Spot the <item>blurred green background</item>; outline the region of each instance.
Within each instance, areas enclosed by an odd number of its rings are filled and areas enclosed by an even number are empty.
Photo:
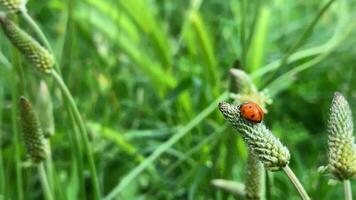
[[[292,156],[290,165],[313,199],[343,199],[342,185],[328,186],[329,175],[317,173],[317,167],[327,164],[327,142],[326,123],[333,92],[340,91],[348,100],[352,110],[356,113],[356,0],[317,1],[269,0],[265,1],[253,0],[101,0],[42,0],[29,2],[27,6],[30,14],[40,26],[53,46],[65,81],[68,85],[87,124],[95,154],[95,161],[103,196],[108,196],[119,183],[121,193],[113,195],[119,199],[235,199],[232,195],[210,185],[212,179],[224,179],[244,182],[247,150],[241,138],[223,119],[217,108],[218,99],[229,90],[231,77],[229,71],[236,59],[240,59],[240,68],[248,73],[259,90],[266,90],[273,102],[267,107],[265,122],[289,149]],[[73,131],[58,90],[49,79],[36,72],[20,57],[1,32],[0,43],[2,53],[10,63],[22,63],[26,95],[33,101],[38,94],[38,84],[42,78],[48,83],[53,101],[56,132],[51,139],[53,160],[60,190],[58,199],[78,199],[79,184],[70,137]],[[21,162],[26,161],[22,140],[13,138],[16,116],[11,115],[13,106],[12,99],[19,79],[12,69],[7,69],[2,61],[0,65],[1,127],[1,187],[4,199],[17,199],[15,147],[19,144]],[[273,183],[271,199],[299,199],[297,192],[282,172],[276,172],[270,177]],[[37,175],[33,169],[21,164],[23,182],[21,189],[28,199],[42,199],[42,194]],[[19,16],[18,24],[31,35],[36,35]],[[91,185],[86,181],[87,199],[91,197]],[[356,184],[352,191],[356,195]],[[86,179],[90,175],[85,171]]]

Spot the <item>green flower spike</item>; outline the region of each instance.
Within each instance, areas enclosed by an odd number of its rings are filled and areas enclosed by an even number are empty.
[[[18,12],[21,8],[25,6],[26,2],[25,0],[0,0],[0,11],[7,12]]]
[[[37,67],[41,71],[45,73],[50,73],[53,65],[54,65],[54,60],[52,55],[36,41],[32,37],[22,30],[16,25],[11,21],[5,17],[0,17],[0,22],[5,34],[12,43],[27,59],[29,61]]]
[[[45,140],[37,117],[33,110],[31,105],[29,101],[24,97],[20,97],[20,119],[23,135],[23,137],[25,145],[27,152],[31,159],[34,163],[39,163],[44,160],[46,159],[47,153],[46,149]]]
[[[233,105],[223,102],[219,103],[219,109],[223,114],[226,120],[230,122],[235,129],[241,134],[250,149],[259,159],[267,170],[274,171],[278,171],[282,168],[288,165],[290,159],[290,155],[289,151],[271,132],[263,123],[255,123],[248,121],[242,117],[238,105]]]
[[[246,176],[245,187],[246,199],[249,200],[258,200],[262,199],[264,190],[264,179],[265,181],[264,175],[264,171],[262,163],[261,163],[256,155],[250,151],[249,150],[249,155],[247,165],[247,172]]]
[[[240,103],[248,101],[252,101],[257,103],[257,104],[261,106],[265,113],[267,113],[267,111],[266,107],[272,103],[272,99],[270,98],[268,90],[258,91],[257,87],[255,86],[250,77],[247,73],[241,70],[237,69],[231,69],[230,72],[233,78],[232,86],[234,92],[230,94],[231,98],[235,100],[235,102]]]
[[[341,93],[336,92],[332,101],[329,118],[328,125],[328,156],[329,162],[328,166],[329,170],[335,178],[341,181],[356,177],[356,152],[354,139],[353,132],[353,123],[351,110],[347,101]]]

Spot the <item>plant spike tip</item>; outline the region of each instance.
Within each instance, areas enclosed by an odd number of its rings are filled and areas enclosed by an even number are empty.
[[[18,27],[18,26],[8,19],[5,16],[0,17],[0,22],[5,34],[12,43],[26,58],[29,61],[36,66],[36,68],[45,73],[50,73],[54,64],[54,59],[52,55],[35,40],[29,35]]]
[[[351,110],[347,101],[341,93],[336,92],[332,101],[328,123],[328,156],[329,161],[328,168],[331,173],[334,177],[340,181],[350,179],[356,177],[356,155],[355,142],[353,134],[353,122]]]
[[[20,97],[20,119],[23,135],[23,137],[25,145],[27,152],[31,159],[34,163],[39,163],[44,160],[46,159],[47,153],[44,136],[40,127],[39,121],[35,113],[34,112],[30,103],[25,97]]]

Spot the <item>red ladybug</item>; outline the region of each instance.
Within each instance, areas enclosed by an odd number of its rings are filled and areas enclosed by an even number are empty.
[[[261,107],[257,104],[253,102],[249,101],[245,103],[243,103],[240,107],[240,111],[243,117],[248,120],[252,122],[259,123],[263,120],[264,116],[264,113]]]

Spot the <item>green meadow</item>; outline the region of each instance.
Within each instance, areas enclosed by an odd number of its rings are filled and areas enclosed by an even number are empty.
[[[345,131],[351,134],[343,140],[354,145],[352,151],[356,152],[352,129],[356,111],[356,0],[311,0],[307,1],[279,0],[41,0],[29,0],[26,4],[20,0],[0,0],[0,130],[0,200],[25,200],[29,199],[64,200],[100,199],[107,200],[222,200],[245,199],[250,176],[247,172],[254,172],[249,164],[250,144],[246,146],[246,138],[228,122],[218,108],[219,102],[228,102],[237,105],[251,100],[262,107],[264,114],[263,123],[248,122],[252,126],[265,125],[290,152],[289,166],[312,200],[353,199],[347,194],[356,194],[356,169],[345,169],[352,175],[341,179],[330,171],[329,143],[331,107],[335,92],[340,92],[350,105],[338,115],[347,128],[338,127],[337,131]],[[301,199],[297,189],[281,168],[274,172],[261,165],[260,196],[246,199],[285,200]],[[352,152],[341,158],[356,166],[356,160],[352,160]]]

